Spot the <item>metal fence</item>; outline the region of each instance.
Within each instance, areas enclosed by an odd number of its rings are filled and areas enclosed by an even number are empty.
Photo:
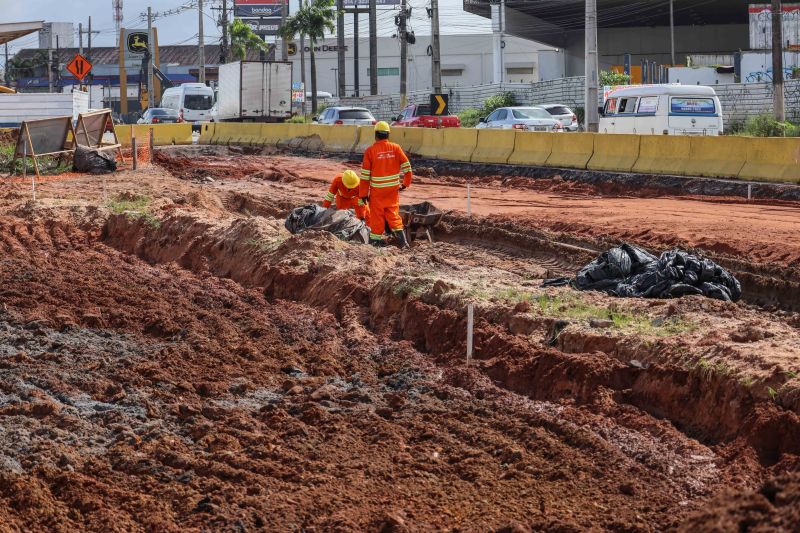
[[[548,103],[559,103],[575,108],[584,108],[584,77],[572,77],[527,84],[493,84],[468,87],[454,87],[445,89],[450,95],[450,108],[452,113],[459,113],[467,109],[480,109],[488,97],[508,92],[513,93],[518,105],[538,105]],[[747,118],[761,114],[773,112],[773,88],[771,83],[740,83],[714,86],[722,104],[727,129],[744,123]],[[341,105],[361,106],[370,109],[377,118],[387,120],[400,112],[400,95],[379,95],[356,98],[341,98]],[[786,80],[785,85],[787,118],[794,121],[800,121],[800,80]],[[430,93],[423,91],[408,94],[409,103],[428,103]]]

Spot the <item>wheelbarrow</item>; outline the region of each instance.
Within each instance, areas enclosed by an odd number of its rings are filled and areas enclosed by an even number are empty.
[[[433,243],[432,229],[440,222],[444,215],[443,211],[437,208],[428,201],[422,203],[409,205],[401,205],[399,208],[399,214],[403,223],[408,241],[411,242],[421,235],[427,237],[430,243]]]

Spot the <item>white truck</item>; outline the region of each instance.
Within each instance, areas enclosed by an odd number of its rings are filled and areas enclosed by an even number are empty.
[[[57,117],[62,116],[72,116],[74,122],[79,114],[87,112],[89,108],[89,96],[87,92],[79,91],[74,91],[69,93],[20,93],[0,94],[0,127],[19,127],[22,121]]]
[[[220,65],[216,107],[215,121],[282,122],[291,117],[292,77],[292,64],[287,62],[238,61],[231,63]]]

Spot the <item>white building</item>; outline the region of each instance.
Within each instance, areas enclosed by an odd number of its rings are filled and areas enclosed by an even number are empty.
[[[469,86],[493,83],[492,34],[474,34],[470,35],[441,35],[441,57],[442,83],[445,87]],[[540,81],[539,51],[550,51],[551,47],[516,37],[506,36],[504,52],[505,60],[505,82],[522,83]],[[400,87],[400,43],[395,37],[378,37],[378,94],[398,94]],[[418,35],[415,44],[408,46],[408,67],[407,92],[431,90],[431,57],[427,54],[431,36]],[[317,90],[338,96],[337,91],[337,49],[335,37],[329,37],[316,44]],[[359,81],[360,95],[368,95],[370,86],[369,71],[369,39],[359,39]],[[353,38],[347,38],[345,42],[347,96],[355,95]],[[293,80],[301,81],[299,52],[288,57],[294,66]],[[311,91],[310,62],[307,42],[306,47],[306,90]],[[280,57],[279,50],[275,57]]]

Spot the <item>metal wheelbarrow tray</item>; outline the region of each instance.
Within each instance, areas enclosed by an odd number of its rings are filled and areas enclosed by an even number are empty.
[[[412,241],[421,233],[425,235],[432,244],[433,239],[431,230],[440,222],[445,213],[427,201],[422,203],[409,205],[401,205],[399,208],[399,214],[401,218],[409,241]]]

